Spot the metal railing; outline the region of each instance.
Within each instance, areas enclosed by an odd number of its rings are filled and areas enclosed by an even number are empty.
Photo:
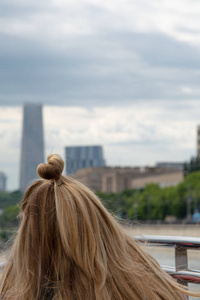
[[[147,235],[142,236],[134,236],[135,239],[141,243],[146,243],[144,244],[151,245],[161,247],[173,247],[175,251],[175,267],[161,266],[166,272],[181,283],[181,284],[188,285],[188,283],[200,284],[200,270],[193,270],[188,268],[188,250],[200,250],[200,238],[191,237],[169,236],[161,236]]]
[[[151,245],[161,247],[173,247],[175,250],[175,267],[161,266],[163,269],[165,271],[174,278],[183,284],[187,285],[189,283],[200,284],[200,270],[193,270],[188,268],[188,255],[187,250],[200,250],[200,238],[191,237],[169,236],[142,235],[144,236],[134,236],[134,239],[143,244]],[[6,264],[6,261],[2,261],[0,264],[0,272]]]

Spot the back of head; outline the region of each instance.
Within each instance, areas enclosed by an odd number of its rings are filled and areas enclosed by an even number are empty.
[[[156,262],[143,251],[132,238],[127,235],[120,226],[104,207],[96,196],[86,187],[74,179],[62,175],[64,163],[61,157],[55,153],[48,157],[47,164],[40,164],[37,169],[38,174],[42,179],[35,182],[25,192],[21,209],[21,223],[9,258],[0,280],[0,294],[7,300],[41,300],[45,299],[64,300],[81,300],[85,298],[89,300],[96,300],[164,299],[168,300],[175,299],[181,299],[178,286],[169,279]]]
[[[100,293],[101,287],[105,284],[108,264],[108,256],[106,252],[106,247],[111,247],[111,231],[114,238],[116,230],[111,217],[99,200],[91,191],[79,182],[74,179],[62,175],[64,163],[61,157],[56,154],[51,154],[47,160],[47,164],[40,164],[37,169],[38,174],[42,179],[35,182],[27,189],[24,195],[21,210],[21,225],[19,229],[15,240],[10,258],[2,275],[1,282],[1,291],[7,295],[7,299],[17,299],[15,295],[19,295],[19,300],[28,299],[83,299],[83,294],[87,291],[88,299],[95,299],[94,295]],[[116,241],[119,236],[115,235]]]

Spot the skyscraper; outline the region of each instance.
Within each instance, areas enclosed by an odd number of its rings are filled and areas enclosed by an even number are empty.
[[[44,152],[43,131],[42,110],[42,106],[39,104],[25,104],[23,108],[23,124],[22,143],[21,154],[20,177],[20,190],[23,191],[27,188],[27,186],[37,178],[36,167],[37,169],[38,164],[44,161]]]
[[[66,162],[66,170],[68,175],[73,174],[79,169],[90,167],[100,167],[105,166],[105,161],[103,155],[103,151],[102,146],[70,146],[72,147],[67,147],[65,148]]]

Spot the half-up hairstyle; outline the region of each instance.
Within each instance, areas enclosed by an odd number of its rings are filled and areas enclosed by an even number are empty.
[[[0,278],[0,299],[7,300],[129,300],[179,300],[183,299],[182,293],[199,296],[200,294],[190,292],[177,284],[160,268],[159,264],[140,247],[123,229],[104,207],[101,202],[92,191],[74,179],[61,175],[65,164],[58,154],[53,154],[48,157],[48,163],[39,165],[37,169],[38,174],[42,179],[35,182],[25,192],[21,209],[21,223],[18,231],[8,260]]]

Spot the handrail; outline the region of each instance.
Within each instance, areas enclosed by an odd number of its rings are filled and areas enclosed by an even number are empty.
[[[187,285],[187,283],[193,283],[200,284],[200,270],[194,270],[188,269],[188,261],[187,250],[200,250],[200,238],[191,237],[169,236],[144,235],[143,235],[141,236],[134,236],[134,239],[141,243],[147,243],[148,245],[152,245],[160,247],[174,247],[175,251],[175,268],[167,266],[161,266],[166,272],[176,279],[182,283]],[[5,267],[6,262],[5,260],[0,262],[0,271]]]
[[[200,284],[200,270],[194,270],[188,269],[188,261],[187,250],[200,250],[200,238],[192,237],[169,236],[142,235],[144,236],[134,236],[134,239],[141,243],[145,243],[156,246],[163,247],[174,247],[175,251],[175,268],[163,266],[162,267],[166,272],[179,281],[184,284],[191,283],[195,283]]]
[[[162,265],[163,270],[164,270],[174,278],[183,280],[188,282],[189,283],[195,283],[200,284],[200,271],[194,270],[188,269],[190,270],[176,271],[174,267],[164,266]]]
[[[183,248],[191,249],[192,248],[195,250],[200,250],[200,238],[195,237],[191,237],[173,236],[165,236],[147,235],[143,235],[141,236],[134,236],[135,239],[141,242],[146,242],[154,244],[159,244],[159,246],[171,246],[171,247],[175,246],[179,246]]]

